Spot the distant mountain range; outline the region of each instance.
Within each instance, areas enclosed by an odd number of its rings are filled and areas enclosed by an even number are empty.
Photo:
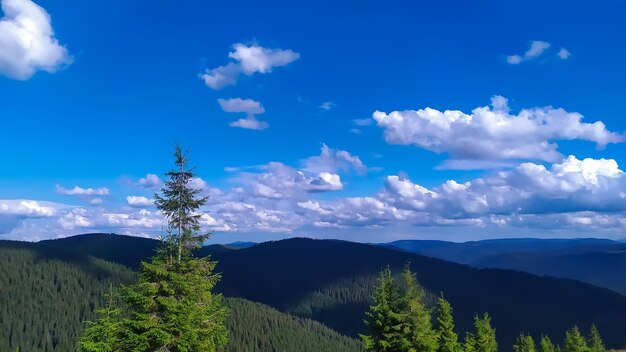
[[[538,337],[544,333],[561,342],[565,330],[575,325],[587,330],[592,322],[596,322],[608,346],[622,347],[626,333],[626,297],[609,290],[570,280],[542,277],[510,270],[479,269],[434,258],[409,252],[406,248],[402,249],[333,240],[313,240],[300,238],[258,244],[241,250],[233,246],[215,245],[205,247],[198,251],[199,256],[209,254],[219,261],[217,269],[224,274],[218,289],[228,296],[244,298],[271,306],[282,312],[318,321],[342,334],[354,337],[364,331],[363,320],[377,276],[381,269],[388,266],[398,273],[408,261],[425,288],[434,296],[442,292],[453,305],[459,331],[469,330],[474,315],[487,311],[491,314],[503,350],[509,350],[516,336],[523,331]],[[153,240],[105,234],[91,234],[56,240],[39,242],[39,246],[78,252],[136,268],[140,261],[149,257],[159,243]],[[459,257],[475,260],[504,253],[502,248],[535,248],[526,240],[515,240],[516,244],[498,241],[474,244],[475,250],[458,250]],[[449,243],[436,241],[411,241],[411,250],[430,251],[443,250]],[[549,244],[555,250],[569,250],[574,247],[564,242],[556,241]],[[476,256],[474,252],[481,252],[483,256]]]
[[[626,243],[602,239],[500,239],[457,243],[441,241],[417,240],[404,240],[381,244],[381,246],[396,248],[415,253],[473,266],[479,268],[495,268],[515,270],[561,278],[569,278],[614,290],[626,295]]]

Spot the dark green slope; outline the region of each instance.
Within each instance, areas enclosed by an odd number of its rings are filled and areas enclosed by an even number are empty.
[[[240,298],[226,298],[225,303],[231,310],[231,314],[226,322],[231,332],[228,345],[223,351],[238,352],[242,351],[255,352],[289,351],[294,352],[323,351],[344,352],[361,350],[361,345],[359,341],[341,335],[316,321],[292,316],[281,312],[268,306]]]
[[[315,319],[341,333],[352,336],[363,330],[362,322],[375,278],[381,268],[388,265],[398,272],[408,260],[419,279],[429,292],[436,294],[442,291],[455,308],[455,316],[462,330],[469,329],[475,313],[490,312],[502,346],[511,346],[516,336],[522,331],[538,336],[543,332],[559,342],[565,330],[576,324],[585,330],[595,321],[609,346],[622,346],[626,337],[626,297],[611,291],[575,281],[540,277],[515,271],[484,269],[477,269],[424,256],[374,246],[341,241],[297,239],[259,244],[250,248],[220,255],[218,269],[224,273],[220,288],[227,295],[238,296],[267,304],[281,310]]]
[[[93,257],[52,246],[26,242],[0,241],[0,351],[14,351],[19,347],[21,351],[38,352],[57,351],[61,352],[74,351],[84,321],[92,318],[94,309],[103,303],[110,283],[117,287],[120,283],[130,283],[136,279],[136,273],[124,266],[107,262]],[[223,351],[359,351],[360,343],[356,340],[341,335],[318,322],[289,315],[264,305],[239,298],[227,298],[225,302],[232,312],[226,323],[231,331],[228,347]],[[84,242],[90,237],[79,237],[80,248],[97,248]],[[101,237],[89,235],[102,247],[112,248],[106,241],[100,243]],[[130,243],[146,243],[121,236],[104,239],[131,239]],[[119,245],[125,245],[128,252],[132,253],[132,247],[125,243],[115,243]]]
[[[35,244],[23,242],[0,241],[0,351],[14,351],[19,347],[21,351],[73,351],[81,330],[83,320],[91,319],[94,307],[99,307],[103,301],[110,284],[117,285],[135,280],[136,274],[126,267],[83,255],[56,249],[42,248]]]

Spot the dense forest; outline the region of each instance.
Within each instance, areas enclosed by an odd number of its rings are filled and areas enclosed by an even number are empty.
[[[94,309],[101,306],[109,286],[132,282],[136,279],[136,273],[123,266],[80,254],[40,247],[35,244],[23,242],[0,241],[0,257],[2,261],[0,268],[0,351],[15,351],[18,347],[23,351],[74,351],[82,329],[83,321],[92,319]]]
[[[83,321],[93,319],[93,311],[103,305],[110,286],[135,281],[137,274],[126,267],[89,256],[83,255],[26,242],[0,241],[0,255],[3,259],[0,271],[0,351],[14,351],[19,347],[21,351],[43,352],[75,350],[77,341],[84,326]],[[341,335],[316,321],[291,316],[264,305],[239,298],[228,298],[224,301],[231,313],[226,322],[230,331],[229,342],[224,351],[320,351],[358,351],[361,345],[359,341]]]
[[[227,298],[224,303],[231,309],[231,313],[227,321],[227,325],[231,332],[228,344],[224,350],[231,352],[294,351],[292,352],[321,351],[345,352],[361,350],[361,343],[354,339],[343,336],[314,320],[300,318],[289,315],[267,306],[239,298]]]

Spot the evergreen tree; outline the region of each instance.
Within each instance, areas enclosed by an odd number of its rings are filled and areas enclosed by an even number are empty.
[[[168,172],[169,179],[162,190],[163,196],[155,195],[157,208],[167,217],[170,228],[176,228],[178,232],[169,231],[163,245],[150,262],[142,262],[139,282],[134,285],[122,288],[119,293],[126,312],[115,322],[114,327],[121,326],[120,331],[112,330],[110,322],[102,317],[85,330],[81,344],[82,348],[90,347],[92,352],[109,350],[93,348],[102,342],[105,336],[117,336],[111,344],[121,347],[117,350],[139,352],[161,350],[172,352],[215,351],[227,342],[227,330],[224,323],[228,313],[222,304],[222,296],[211,293],[221,275],[213,273],[216,263],[208,258],[194,258],[192,250],[200,246],[209,234],[199,234],[199,222],[202,215],[197,211],[208,199],[199,197],[200,191],[191,187],[190,181],[196,176],[188,165],[188,159],[180,146],[176,146],[175,155],[175,163],[179,169]]]
[[[491,325],[491,319],[489,315],[485,313],[482,318],[475,316],[474,320],[475,328],[475,332],[471,339],[473,343],[473,351],[478,352],[497,352],[498,348],[496,337],[496,330]]]
[[[466,332],[466,334],[463,345],[463,351],[466,352],[477,352],[476,347],[476,340],[474,334],[469,332]]]
[[[461,348],[458,340],[458,336],[454,330],[455,327],[452,314],[452,308],[449,302],[444,299],[443,294],[437,299],[436,314],[437,351],[438,352],[460,352]]]
[[[399,288],[395,282],[390,269],[386,268],[380,274],[373,296],[373,303],[369,310],[366,314],[368,318],[366,324],[370,331],[370,335],[360,334],[366,350],[376,352],[399,352],[406,351],[406,347],[408,343],[402,336],[402,317],[398,310],[401,296]]]
[[[585,340],[577,326],[573,326],[575,327],[567,331],[564,343],[563,352],[586,352],[587,346]]]
[[[189,160],[186,152],[177,143],[174,155],[176,168],[166,173],[169,179],[164,182],[165,186],[161,191],[162,195],[155,193],[154,196],[156,207],[167,217],[170,228],[175,228],[179,231],[175,233],[170,232],[169,241],[174,243],[177,249],[177,261],[180,263],[184,254],[191,254],[191,250],[200,247],[205,240],[210,236],[206,234],[197,233],[200,229],[199,221],[203,215],[197,212],[207,201],[209,197],[199,197],[201,190],[190,187],[190,183],[196,176],[189,164]]]
[[[607,350],[606,349],[603,342],[599,332],[595,324],[591,324],[590,332],[588,338],[588,347],[590,352],[604,352]]]
[[[541,352],[556,352],[554,344],[552,343],[548,336],[544,335],[543,335],[540,342]]]
[[[522,333],[517,339],[515,345],[514,343],[513,350],[516,352],[535,352],[535,343],[531,335],[526,335]]]
[[[122,331],[120,315],[120,309],[114,306],[115,294],[111,285],[108,292],[106,306],[95,311],[97,323],[88,322],[88,326],[85,330],[79,342],[79,350],[86,352],[115,352],[120,350],[120,336]]]
[[[407,264],[402,274],[404,286],[403,296],[401,302],[401,310],[403,318],[403,329],[404,341],[408,341],[407,352],[434,352],[437,348],[437,336],[432,327],[431,316],[424,303],[424,291],[417,281],[415,274],[411,272],[409,265]]]

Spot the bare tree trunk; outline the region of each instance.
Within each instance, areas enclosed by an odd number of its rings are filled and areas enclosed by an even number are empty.
[[[184,168],[185,170],[184,161],[185,163],[184,156],[181,161],[181,172],[182,172],[180,180],[181,186],[180,184],[179,207],[179,225],[178,248],[178,262],[180,265],[182,254],[183,234],[182,232],[183,228],[182,221],[183,223],[182,204],[182,190],[184,186],[185,176],[184,172]]]

